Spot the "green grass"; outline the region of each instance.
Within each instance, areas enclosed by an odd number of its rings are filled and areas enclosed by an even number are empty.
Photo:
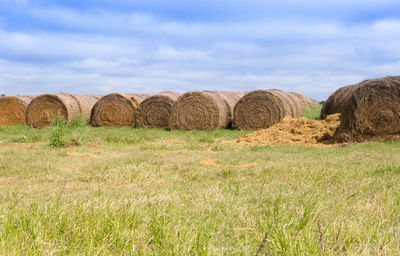
[[[86,126],[84,121],[63,126],[62,138],[67,144],[72,140],[80,140],[79,147],[52,147],[50,143],[55,126],[37,130],[24,126],[0,127],[0,255],[255,255],[266,236],[261,255],[397,255],[400,249],[400,146],[400,142],[372,142],[336,148],[324,148],[297,146],[240,145],[228,142],[247,132],[223,129],[212,131],[170,131],[159,129],[112,128],[108,127],[93,128]],[[212,159],[215,163],[232,167],[220,168],[198,164],[205,158]],[[254,167],[236,168],[231,166],[256,163]],[[69,156],[70,152],[82,154]]]
[[[309,107],[302,109],[302,116],[312,120],[316,120],[320,119],[320,115],[322,107],[323,106],[319,103],[315,103],[315,104]]]

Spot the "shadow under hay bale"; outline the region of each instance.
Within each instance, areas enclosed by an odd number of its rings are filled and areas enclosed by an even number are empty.
[[[136,115],[137,105],[141,103],[145,99],[150,95],[138,94],[126,94],[112,93],[103,97],[99,100],[94,105],[91,111],[90,117],[90,121],[91,125],[96,126],[112,126],[116,127],[127,126],[136,126]]]
[[[238,101],[234,109],[234,114],[233,127],[242,130],[250,130],[267,128],[281,121],[285,116],[294,117],[298,117],[301,113],[302,108],[311,105],[311,100],[301,94],[295,93],[286,93],[280,90],[274,89],[268,90],[256,90],[248,93]]]
[[[64,93],[59,93],[57,94],[45,94],[34,98],[27,107],[26,114],[26,123],[32,127],[37,128],[42,128],[51,124],[52,119],[55,117],[60,116],[65,118],[65,120],[69,121],[78,116],[82,116],[88,118],[90,114],[91,109],[98,96],[94,95],[76,95]]]
[[[13,125],[21,124],[25,124],[26,120],[26,110],[28,105],[35,96],[23,96],[6,96],[0,98],[0,126]]]
[[[373,138],[389,138],[391,136],[400,134],[400,76],[390,76],[383,78],[364,81],[349,88],[347,92],[347,96],[340,98],[343,100],[338,100],[339,109],[341,114],[341,124],[336,132],[335,138],[340,142],[353,141],[361,141]]]
[[[199,91],[195,92],[189,92],[180,96],[172,107],[172,111],[169,120],[169,127],[174,130],[178,129],[183,130],[210,130],[230,126],[232,119],[232,109],[234,105],[240,97],[240,93],[204,91]]]
[[[175,92],[171,92],[162,92],[156,95],[151,96],[144,100],[138,105],[136,119],[136,123],[137,127],[146,128],[165,128],[169,127],[168,122],[172,109],[173,105],[181,94]]]

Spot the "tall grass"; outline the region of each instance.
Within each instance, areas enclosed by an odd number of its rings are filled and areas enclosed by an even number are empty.
[[[400,189],[398,185],[400,178],[400,142],[385,143],[379,142],[353,145],[337,148],[323,148],[300,146],[268,146],[242,145],[229,142],[245,132],[223,129],[212,131],[167,131],[160,129],[113,128],[109,127],[92,128],[78,121],[73,125],[57,120],[50,128],[32,129],[25,126],[0,128],[0,255],[254,255],[259,251],[259,255],[397,255],[400,250]],[[29,144],[7,145],[19,140],[23,135],[28,143],[35,139],[48,142],[51,134],[56,141],[70,142],[78,134],[85,134],[86,141],[76,148],[68,148]],[[242,168],[206,166],[199,163],[207,157],[220,165],[232,166],[252,163],[256,166]],[[82,154],[69,155],[71,151]]]
[[[309,107],[307,107],[302,109],[302,117],[304,117],[312,120],[316,120],[320,119],[320,117],[322,106],[320,103],[316,103]]]
[[[65,132],[67,123],[64,117],[60,116],[58,116],[53,118],[51,123],[50,130],[51,130],[49,138],[50,144],[53,147],[64,147],[67,145],[67,141],[65,139]]]
[[[82,145],[87,139],[88,122],[87,118],[80,116],[77,117],[68,122],[64,118],[60,116],[59,117],[55,117],[52,121],[51,125],[48,129],[50,130],[49,140],[52,147],[65,147],[68,143],[72,143],[76,146]]]

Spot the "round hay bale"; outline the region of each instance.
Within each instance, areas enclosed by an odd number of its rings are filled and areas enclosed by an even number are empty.
[[[288,95],[289,95],[297,102],[298,106],[298,113],[297,117],[302,116],[302,113],[303,109],[311,106],[318,103],[316,101],[301,94],[296,92],[289,92]]]
[[[289,92],[290,93],[286,93],[291,99],[293,103],[293,109],[292,109],[294,116],[292,117],[298,117],[302,115],[303,104],[304,104],[302,99],[297,95]]]
[[[52,119],[57,116],[64,117],[67,122],[78,116],[82,116],[88,118],[89,116],[92,105],[95,101],[95,97],[88,95],[78,95],[63,93],[59,93],[57,94],[47,94],[41,95],[33,99],[27,107],[26,114],[26,123],[32,127],[37,128],[42,128],[51,124]]]
[[[298,111],[296,107],[296,103],[293,101],[292,97],[287,94],[286,92],[276,89],[270,89],[269,91],[273,93],[281,99],[283,103],[283,107],[284,107],[286,113],[285,116],[294,117],[296,117]]]
[[[135,120],[137,104],[131,99],[136,95],[128,94],[111,93],[102,97],[93,107],[91,112],[90,119],[90,124],[96,127],[101,126],[112,126],[116,127],[127,126],[135,126]]]
[[[340,88],[331,95],[330,96],[324,103],[321,110],[321,114],[320,118],[323,119],[327,116],[336,113],[340,113],[344,110],[346,105],[344,103],[351,94],[352,90],[356,87],[349,85]]]
[[[28,105],[35,96],[6,96],[0,98],[0,126],[11,125],[21,124],[25,124],[26,116],[26,109]]]
[[[230,122],[229,114],[230,112],[228,104],[218,93],[207,91],[198,91],[194,92],[189,92],[184,94],[179,97],[173,106],[169,121],[169,127],[174,130],[178,129],[183,130],[210,130],[228,126]]]
[[[314,100],[305,96],[304,95],[297,92],[289,92],[289,94],[291,94],[297,96],[298,99],[300,99],[300,101],[302,104],[302,108],[310,106],[318,102]]]
[[[267,128],[279,122],[287,115],[282,98],[272,91],[268,90],[256,90],[246,94],[239,100],[235,106],[234,111],[233,127],[242,130],[251,130]]]
[[[387,76],[389,77],[371,80],[367,80],[352,86],[353,88],[349,89],[349,96],[343,98],[344,102],[340,103],[344,106],[341,112],[341,124],[336,133],[336,139],[341,142],[350,141],[362,141],[374,137],[380,137],[384,138],[400,134],[400,76]]]
[[[159,94],[151,96],[142,101],[139,105],[137,109],[136,121],[137,127],[146,128],[168,128],[168,122],[172,109],[173,105],[181,94],[174,92],[162,92]]]

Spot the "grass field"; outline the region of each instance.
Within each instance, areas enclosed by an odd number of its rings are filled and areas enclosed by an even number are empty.
[[[398,255],[400,250],[400,142],[373,142],[334,148],[321,148],[305,146],[284,146],[240,145],[229,142],[245,132],[223,129],[212,131],[170,131],[159,129],[110,128],[92,128],[84,125],[83,120],[77,120],[66,126],[62,122],[39,131],[25,126],[0,127],[0,255],[255,255],[259,249],[261,255]]]

